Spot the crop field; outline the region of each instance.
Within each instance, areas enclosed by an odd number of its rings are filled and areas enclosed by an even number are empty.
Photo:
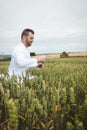
[[[23,76],[23,80],[21,83],[21,79],[19,76],[19,80],[18,82],[17,77],[14,75],[11,79],[7,73],[7,69],[9,64],[9,62],[0,62],[0,73],[4,73],[6,75],[0,79],[0,130],[87,130],[87,57],[79,57],[77,58],[61,58],[47,59],[47,60],[42,69],[33,69],[27,70],[27,74],[25,79]],[[31,80],[28,79],[28,75],[29,73],[35,76],[35,78]]]
[[[3,71],[6,72],[8,68],[9,62],[10,61],[0,61],[0,73],[3,73]]]

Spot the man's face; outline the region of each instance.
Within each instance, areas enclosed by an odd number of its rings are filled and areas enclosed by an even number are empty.
[[[31,46],[34,39],[34,33],[33,35],[30,31],[27,37],[26,35],[26,42],[27,46]]]

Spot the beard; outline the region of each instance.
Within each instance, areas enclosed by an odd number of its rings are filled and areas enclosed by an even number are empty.
[[[27,46],[31,46],[32,45],[32,41],[29,41],[27,38],[26,41]]]

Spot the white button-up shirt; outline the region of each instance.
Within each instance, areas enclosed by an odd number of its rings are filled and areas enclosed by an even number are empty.
[[[20,76],[24,75],[25,77],[26,75],[26,74],[25,70],[32,67],[37,67],[37,59],[36,58],[32,59],[29,54],[28,49],[28,47],[27,49],[23,43],[21,43],[15,47],[13,51],[10,64],[8,70],[9,75],[12,76],[14,74]]]

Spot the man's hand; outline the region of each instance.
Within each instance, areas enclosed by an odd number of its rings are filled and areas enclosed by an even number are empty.
[[[46,56],[39,56],[38,58],[37,56],[37,61],[43,63],[45,62],[46,58]]]
[[[38,68],[42,68],[43,66],[42,62],[41,64],[40,62],[37,67]]]

